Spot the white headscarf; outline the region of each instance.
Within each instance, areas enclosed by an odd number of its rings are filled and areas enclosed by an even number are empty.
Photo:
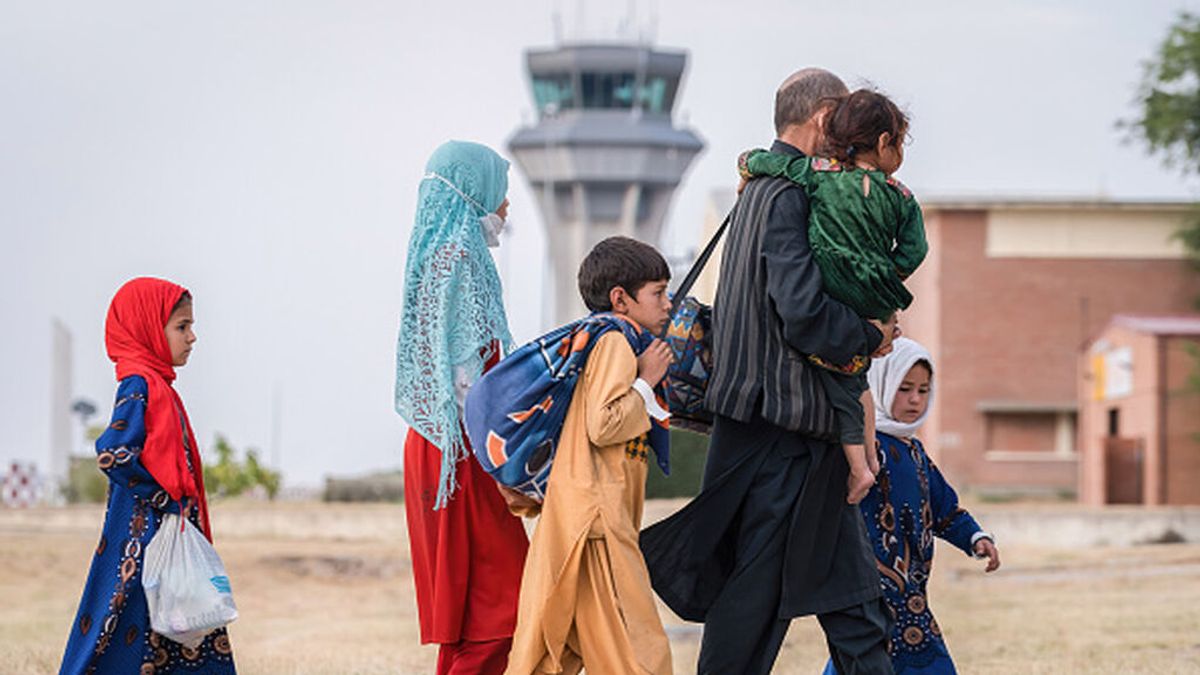
[[[925,412],[913,423],[904,423],[892,417],[891,411],[899,386],[911,368],[919,361],[927,361],[932,369],[933,358],[924,347],[914,340],[902,336],[893,342],[893,351],[886,356],[875,360],[866,374],[875,406],[875,418],[876,430],[899,438],[911,438],[928,417],[932,404],[935,389],[931,372],[929,395]]]

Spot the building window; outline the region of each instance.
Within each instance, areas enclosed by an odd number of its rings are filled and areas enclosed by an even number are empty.
[[[673,105],[673,98],[678,86],[678,79],[659,76],[651,76],[645,81],[639,93],[638,99],[639,105],[643,110],[654,113],[669,113]]]
[[[633,107],[634,99],[635,77],[633,73],[582,73],[581,78],[581,84],[583,96],[583,108],[588,109],[629,109]]]
[[[556,111],[575,107],[575,97],[570,74],[563,73],[554,75],[535,75],[532,80],[534,97],[540,115],[550,114]]]
[[[1014,411],[991,411],[985,413],[985,440],[987,452],[1002,456],[1015,458],[1024,454],[1034,454],[1062,456],[1072,456],[1075,452],[1075,433],[1076,417],[1074,412],[1060,411]]]
[[[1119,423],[1119,408],[1112,408],[1108,410],[1108,437],[1115,438],[1120,436]]]
[[[986,436],[987,449],[991,451],[1037,452],[1050,452],[1054,450],[1055,434],[1055,418],[1054,414],[1036,413],[991,413],[987,415]]]
[[[571,73],[540,74],[532,76],[532,89],[539,116],[546,116],[559,111],[577,108],[629,110],[635,108],[654,113],[669,113],[674,102],[674,96],[679,83],[678,79],[659,76],[647,76],[639,88],[636,74],[631,72],[601,73],[593,72],[578,73],[578,93]]]

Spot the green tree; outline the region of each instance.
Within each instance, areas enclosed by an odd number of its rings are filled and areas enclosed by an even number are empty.
[[[64,497],[70,503],[100,503],[106,500],[109,480],[107,476],[98,468],[95,456],[71,457],[69,461],[67,481],[62,487]]]
[[[223,435],[218,434],[212,448],[217,455],[217,461],[208,463],[204,466],[204,476],[206,491],[210,494],[223,497],[231,497],[239,495],[257,485],[262,485],[271,500],[276,497],[282,479],[279,473],[261,466],[255,449],[247,450],[245,462],[240,462],[235,459],[236,450]]]
[[[671,476],[664,476],[651,458],[646,487],[646,498],[666,498],[693,497],[699,493],[707,456],[708,436],[682,429],[671,429],[670,441]]]
[[[1153,57],[1143,64],[1143,75],[1137,94],[1138,116],[1120,123],[1134,139],[1143,142],[1150,153],[1160,157],[1166,165],[1180,169],[1185,175],[1200,176],[1200,17],[1186,12],[1178,15]],[[1200,270],[1200,211],[1188,218],[1177,234],[1185,247],[1193,264]]]
[[[272,501],[276,496],[280,487],[281,479],[279,472],[265,468],[259,463],[257,451],[252,449],[246,451],[246,471],[252,484],[263,486]]]
[[[1138,116],[1122,123],[1134,138],[1143,142],[1151,154],[1159,156],[1167,166],[1178,168],[1186,176],[1200,176],[1200,17],[1183,11],[1177,17],[1153,57],[1143,64],[1143,74],[1137,96]],[[1200,208],[1192,212],[1175,235],[1184,245],[1193,267],[1200,270]],[[1200,392],[1200,354],[1194,353],[1195,359],[1189,385],[1194,392]],[[1193,301],[1200,310],[1200,296]]]

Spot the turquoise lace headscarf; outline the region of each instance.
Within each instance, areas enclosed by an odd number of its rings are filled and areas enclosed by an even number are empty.
[[[500,279],[488,249],[480,218],[500,207],[507,193],[509,163],[488,147],[475,143],[450,141],[439,147],[429,159],[419,190],[416,216],[409,243],[405,277],[404,300],[398,341],[395,407],[401,418],[443,453],[435,510],[445,506],[457,487],[457,463],[468,456],[455,389],[455,377],[473,382],[483,373],[487,347],[498,341],[503,355],[510,350],[512,341],[503,305]]]

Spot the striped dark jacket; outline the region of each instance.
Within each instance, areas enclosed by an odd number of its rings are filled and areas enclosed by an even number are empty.
[[[866,354],[872,341],[865,323],[847,307],[828,298],[823,292],[819,273],[807,245],[807,199],[795,184],[781,178],[760,178],[749,182],[736,204],[722,258],[719,283],[713,310],[713,367],[707,390],[705,405],[714,413],[749,423],[757,411],[768,423],[822,439],[837,439],[834,414],[818,376],[805,354],[816,353],[838,362],[848,362],[853,354]],[[790,209],[771,210],[782,195]],[[787,216],[786,228],[777,222]]]

